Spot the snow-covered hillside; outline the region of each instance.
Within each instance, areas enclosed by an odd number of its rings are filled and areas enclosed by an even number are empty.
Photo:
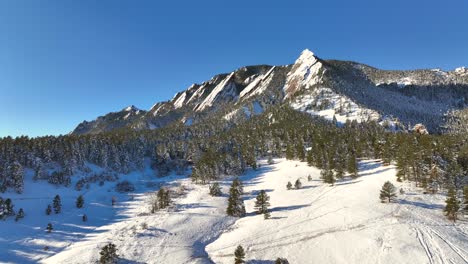
[[[0,263],[91,263],[98,259],[100,248],[108,242],[115,243],[123,263],[232,263],[234,248],[241,244],[245,249],[249,263],[270,263],[278,257],[286,258],[293,263],[468,263],[468,223],[461,221],[453,224],[444,217],[442,211],[445,195],[426,195],[412,185],[396,183],[394,166],[382,166],[379,161],[367,160],[360,162],[360,177],[354,180],[339,181],[334,186],[324,185],[320,179],[320,171],[301,162],[278,159],[272,166],[261,160],[261,167],[255,171],[251,170],[239,178],[244,182],[244,199],[247,211],[247,217],[235,218],[226,216],[227,193],[232,177],[220,181],[224,195],[220,197],[210,197],[207,185],[194,185],[187,177],[174,175],[157,179],[148,168],[143,172],[130,174],[122,177],[135,183],[136,191],[130,194],[115,193],[110,182],[102,186],[92,186],[85,193],[85,209],[76,209],[73,203],[80,192],[38,183],[27,182],[25,193],[20,196],[11,196],[16,206],[25,208],[26,217],[17,223],[10,219],[1,223],[0,236]],[[181,195],[173,199],[172,207],[150,215],[149,202],[162,183]],[[404,189],[406,194],[399,194],[397,203],[381,204],[378,197],[382,185],[387,180]],[[260,190],[265,190],[271,198],[271,219],[264,220],[263,216],[255,214],[253,209],[255,197]],[[43,210],[57,192],[62,196],[64,209],[62,214],[46,216]],[[286,190],[287,181],[294,183],[298,179],[302,181],[303,187],[298,190]],[[48,222],[54,223],[54,231],[48,235],[44,229]],[[37,188],[46,188],[49,195],[37,197]],[[88,222],[81,222],[82,211],[86,211],[89,218]],[[113,208],[110,202],[112,196],[117,196],[118,203]],[[45,246],[51,247],[48,251],[43,250]]]

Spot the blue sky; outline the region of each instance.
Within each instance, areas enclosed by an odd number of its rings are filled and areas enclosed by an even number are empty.
[[[439,68],[448,70],[468,64],[468,0],[410,0],[377,1],[369,0],[339,1],[335,0],[303,1],[129,1],[59,0],[41,1],[5,0],[0,3],[0,136],[26,135],[33,136],[66,134],[79,123],[132,104],[146,110],[156,102],[170,99],[176,92],[184,89],[194,82],[201,82],[218,73],[231,71],[241,66],[256,64],[291,64],[303,49],[310,48],[318,57],[358,61],[385,69]]]

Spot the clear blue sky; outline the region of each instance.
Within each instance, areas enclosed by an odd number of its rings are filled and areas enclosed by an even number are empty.
[[[184,89],[194,82],[201,82],[218,73],[227,72],[244,65],[261,64],[291,64],[303,49],[308,48],[320,57],[358,61],[386,69],[439,68],[448,70],[468,64],[468,0],[406,0],[378,1],[374,0],[266,1],[214,1],[208,0],[188,1],[118,1],[72,0],[42,1],[2,0],[0,6],[0,136],[63,134],[72,130],[78,123],[132,104],[146,110],[156,102],[170,99],[176,92]]]

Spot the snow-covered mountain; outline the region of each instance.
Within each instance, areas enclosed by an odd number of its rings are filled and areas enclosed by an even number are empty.
[[[343,123],[347,120],[365,121],[374,120],[383,123],[389,122],[406,126],[422,122],[432,131],[440,131],[445,122],[444,115],[449,111],[465,107],[468,103],[468,69],[461,67],[449,72],[438,69],[399,71],[379,69],[355,62],[331,60],[323,60],[310,51],[305,49],[293,64],[282,66],[261,65],[242,67],[230,73],[220,74],[200,84],[194,84],[185,90],[178,93],[169,101],[156,103],[148,112],[131,107],[115,113],[110,113],[93,121],[81,123],[72,133],[77,134],[97,133],[125,127],[136,129],[152,129],[182,122],[189,125],[214,116],[219,117],[219,113],[224,113],[225,119],[234,120],[260,113],[271,105],[290,104],[293,108]]]

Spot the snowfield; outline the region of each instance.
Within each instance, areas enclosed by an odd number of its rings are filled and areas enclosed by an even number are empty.
[[[187,177],[174,175],[164,178],[156,178],[148,171],[128,175],[123,177],[134,182],[137,188],[133,194],[116,194],[111,187],[114,183],[107,183],[103,186],[92,186],[85,194],[85,209],[76,209],[73,204],[79,192],[65,188],[57,188],[47,184],[27,182],[25,194],[15,196],[9,193],[3,197],[12,197],[16,210],[23,206],[27,216],[16,224],[12,218],[0,224],[0,263],[95,263],[99,256],[100,248],[110,241],[116,244],[122,263],[233,263],[235,246],[243,245],[248,263],[272,263],[278,257],[287,258],[291,264],[327,263],[468,263],[468,225],[466,221],[450,222],[443,216],[444,195],[426,195],[419,189],[407,183],[396,183],[395,166],[382,166],[379,161],[367,160],[360,162],[360,177],[354,180],[339,181],[333,186],[321,183],[319,170],[302,162],[279,159],[271,166],[260,160],[261,167],[255,171],[251,170],[241,177],[244,184],[244,199],[247,211],[247,217],[237,218],[226,216],[227,193],[232,177],[220,181],[224,194],[221,198],[208,196],[208,186],[193,184]],[[180,194],[169,209],[150,214],[149,202],[161,183]],[[404,189],[406,194],[398,194],[398,203],[380,204],[379,192],[383,184],[387,180]],[[271,219],[264,220],[262,215],[256,215],[253,208],[256,194],[264,189],[270,197]],[[63,197],[63,214],[46,216],[44,212],[46,206],[57,192]],[[304,186],[298,190],[286,190],[287,181],[293,183],[299,178]],[[51,194],[46,197],[34,197],[36,188],[46,189]],[[49,234],[43,230],[48,221],[54,224],[54,231]],[[117,195],[118,206],[110,206],[110,198]],[[84,224],[80,217],[84,210],[90,219]],[[42,250],[45,245],[50,247],[49,251]],[[306,180],[308,175],[312,177],[311,181]]]

